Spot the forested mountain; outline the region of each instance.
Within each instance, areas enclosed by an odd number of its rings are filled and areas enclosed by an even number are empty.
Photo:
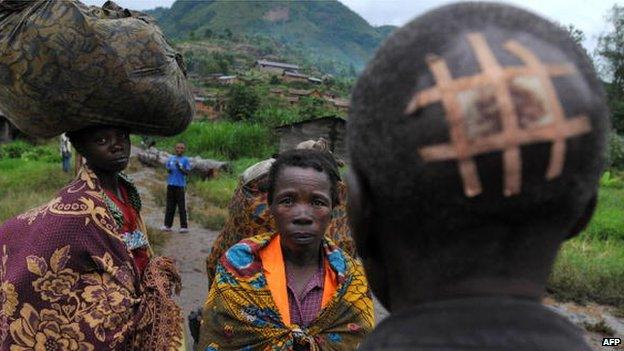
[[[158,8],[147,12],[154,16],[169,37],[181,40],[189,38],[196,39],[206,38],[216,35],[256,35],[271,38],[291,47],[305,50],[313,61],[335,60],[348,65],[353,65],[357,70],[361,69],[380,44],[395,27],[391,26],[373,27],[357,14],[338,1],[222,1],[210,0],[200,1],[178,0],[169,8]]]

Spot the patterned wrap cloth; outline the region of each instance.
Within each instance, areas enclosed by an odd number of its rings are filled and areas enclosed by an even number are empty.
[[[205,261],[209,285],[214,281],[216,266],[220,258],[231,246],[244,239],[266,232],[273,232],[275,227],[270,218],[269,208],[267,199],[266,185],[268,174],[249,181],[246,185],[241,178],[229,205],[229,217],[219,235],[213,244],[211,252]],[[337,185],[340,203],[332,209],[332,219],[325,233],[343,250],[351,256],[355,256],[355,247],[348,224],[346,213],[347,191],[345,183],[340,180]]]
[[[164,257],[151,257],[141,277],[130,250],[119,233],[120,212],[102,190],[94,173],[85,166],[74,181],[60,191],[51,202],[13,218],[0,227],[0,319],[0,349],[13,351],[40,350],[61,350],[80,351],[103,350],[177,350],[181,345],[182,335],[180,310],[171,298],[171,291],[180,289],[180,278],[172,260]],[[136,188],[122,174],[120,180],[129,192],[130,201],[139,212],[141,204]],[[145,232],[145,226],[139,217],[139,229]]]
[[[201,333],[200,349],[205,351],[228,350],[292,350],[301,348],[312,350],[354,350],[367,334],[373,329],[374,323],[373,305],[361,263],[347,254],[337,246],[326,236],[323,241],[323,251],[331,269],[335,272],[338,282],[336,291],[327,304],[321,309],[317,318],[305,329],[293,324],[289,325],[285,324],[268,286],[259,252],[269,244],[275,233],[267,232],[241,241],[228,250],[222,257],[216,269],[215,283],[211,287],[204,309]]]

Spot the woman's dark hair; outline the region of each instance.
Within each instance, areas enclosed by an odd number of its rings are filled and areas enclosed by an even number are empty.
[[[286,167],[290,167],[311,168],[323,173],[327,174],[331,184],[331,194],[332,206],[338,205],[340,201],[338,195],[337,184],[341,179],[339,174],[338,167],[332,156],[327,152],[309,149],[297,149],[287,151],[277,156],[275,161],[271,167],[268,178],[268,204],[271,205],[273,201],[273,197],[275,189],[275,185],[280,171]]]

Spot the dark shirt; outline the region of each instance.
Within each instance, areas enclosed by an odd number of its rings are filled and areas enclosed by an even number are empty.
[[[536,302],[521,299],[494,297],[490,298],[468,298],[423,304],[410,310],[403,311],[392,315],[380,323],[374,331],[367,337],[358,350],[404,350],[449,351],[453,350],[490,351],[496,350],[517,351],[593,351],[584,340],[583,332],[563,317]]]

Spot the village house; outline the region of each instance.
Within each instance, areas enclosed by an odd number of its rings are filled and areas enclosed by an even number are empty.
[[[298,71],[300,67],[297,65],[278,62],[269,61],[265,60],[257,60],[255,66],[259,69],[263,71],[281,75],[286,71]]]
[[[290,96],[286,97],[286,99],[289,103],[290,105],[294,105],[298,103],[299,101],[299,97],[295,96]]]
[[[309,82],[313,84],[319,84],[319,85],[323,83],[324,82],[320,79],[315,77],[308,77],[308,82]]]
[[[315,89],[310,90],[298,89],[288,89],[288,95],[293,96],[301,97],[305,96],[309,96],[318,98],[322,98],[324,96],[323,95],[319,90]]]
[[[239,82],[239,80],[237,76],[233,75],[229,76],[222,76],[217,78],[217,81],[222,85],[231,85]]]
[[[350,101],[347,99],[340,99],[336,98],[338,99],[333,99],[333,105],[340,110],[345,112],[349,112],[348,111],[350,107]]]
[[[326,117],[318,118],[285,125],[278,127],[275,130],[279,138],[279,148],[280,152],[295,148],[301,142],[309,140],[317,140],[320,136],[328,141],[330,150],[337,156],[346,161],[347,159],[345,136],[346,128],[346,123],[345,119],[335,116],[328,116]]]
[[[282,74],[282,80],[285,82],[293,82],[295,81],[306,82],[308,81],[308,77],[307,75],[292,71],[284,71]]]
[[[271,88],[269,91],[272,95],[280,97],[284,96],[284,90],[280,88]]]

